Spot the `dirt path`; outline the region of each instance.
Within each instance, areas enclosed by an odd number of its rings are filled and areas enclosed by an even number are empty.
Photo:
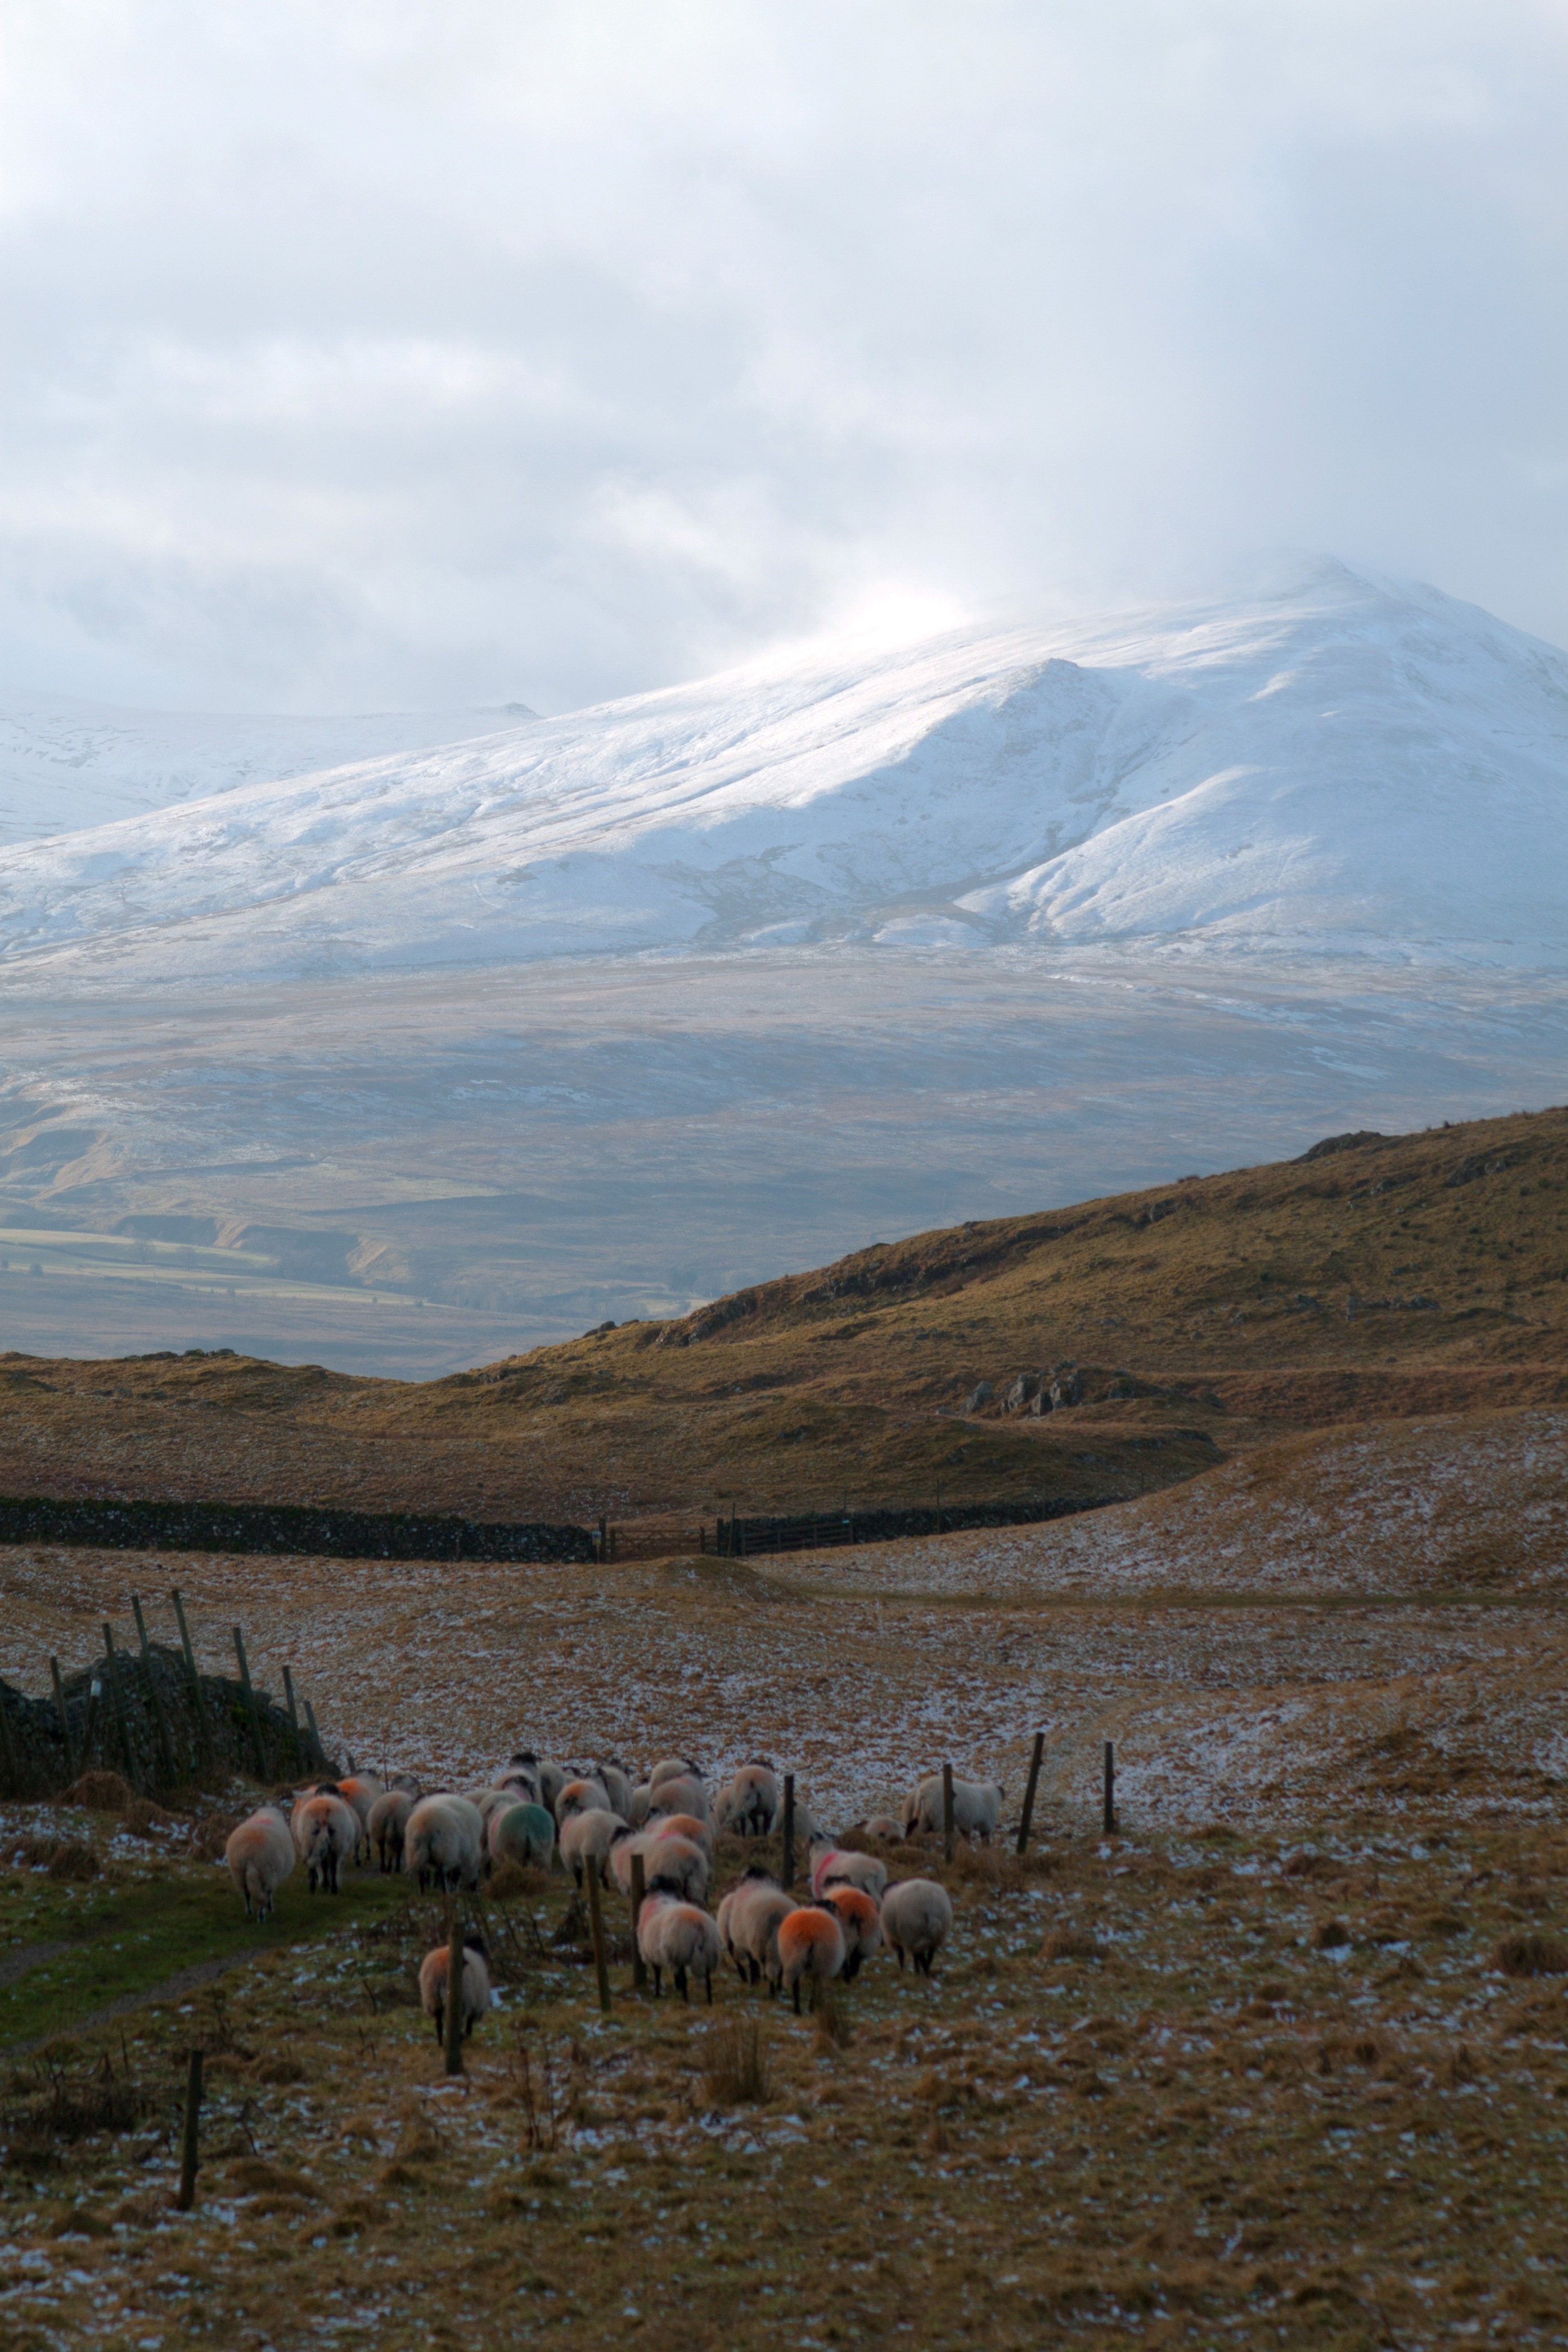
[[[233,1966],[241,1964],[275,1947],[254,1945],[181,1970],[154,1985],[129,1993],[72,2021],[58,2032],[73,2036],[89,2032],[142,2007],[179,1997],[212,1981]],[[24,1973],[26,1969],[74,1948],[67,1944],[37,1946],[0,1965],[0,1984]],[[52,2032],[3,2044],[4,2055],[14,2059],[25,2056],[58,2036]]]
[[[55,1941],[27,1947],[0,1958],[0,1989],[7,1986],[26,1973],[34,1967],[58,1957],[72,1949],[72,1945],[67,1941]]]

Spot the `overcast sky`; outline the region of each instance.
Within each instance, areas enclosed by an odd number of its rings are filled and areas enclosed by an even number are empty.
[[[7,0],[0,29],[0,685],[188,707],[335,709],[525,699],[551,710],[702,672],[788,637],[853,623],[914,628],[989,608],[1055,612],[1177,591],[1253,549],[1310,547],[1432,580],[1560,643],[1568,639],[1568,10],[1501,0],[1029,0],[738,1],[320,0]]]

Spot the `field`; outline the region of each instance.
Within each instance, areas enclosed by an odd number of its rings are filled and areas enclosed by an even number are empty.
[[[606,1333],[511,1373],[406,1390],[184,1358],[132,1368],[12,1365],[11,1458],[54,1462],[53,1492],[112,1490],[102,1465],[150,1462],[166,1491],[229,1492],[245,1455],[318,1499],[405,1500],[416,1440],[460,1498],[484,1465],[501,1499],[520,1494],[554,1425],[563,1495],[595,1442],[654,1446],[689,1407],[689,1454],[776,1400],[746,1381],[813,1362],[808,1402],[940,1455],[977,1441],[1076,1458],[1194,1429],[1206,1454],[1109,1508],[1047,1524],[759,1560],[692,1554],[571,1570],[13,1548],[1,1558],[0,1675],[39,1693],[50,1654],[79,1661],[139,1589],[161,1633],[167,1586],[181,1584],[203,1664],[222,1667],[236,1621],[268,1688],[287,1661],[338,1752],[468,1786],[523,1742],[560,1754],[689,1752],[715,1774],[758,1749],[795,1773],[803,1797],[844,1832],[942,1760],[1002,1779],[1014,1825],[1033,1734],[1047,1745],[1031,1851],[880,1848],[893,1873],[946,1879],[955,1931],[929,1986],[879,1957],[815,2020],[723,1979],[710,2010],[633,1992],[624,1903],[608,1896],[613,2010],[600,2017],[582,1912],[559,1873],[479,1897],[501,1996],[454,2083],[411,1996],[412,1969],[446,1922],[401,1881],[361,1872],[334,1903],[290,1883],[271,1927],[249,1927],[211,1849],[244,1790],[122,1813],[12,1804],[0,1844],[0,2347],[588,2344],[1392,2346],[1568,2342],[1561,2200],[1568,2117],[1567,1549],[1558,1292],[1548,1278],[1472,1318],[1467,1303],[1327,1318],[1264,1302],[1267,1347],[1227,1310],[1201,1323],[1183,1284],[1258,1298],[1264,1265],[1214,1273],[1180,1221],[1163,1275],[1140,1294],[1132,1255],[1152,1245],[1127,1207],[1087,1213],[1066,1273],[1120,1298],[1132,1391],[1033,1420],[920,1401],[922,1361],[976,1380],[1069,1352],[1032,1343],[1043,1240],[1005,1236],[984,1282],[888,1297],[874,1361],[836,1303],[775,1288],[680,1348]],[[1510,1265],[1556,1213],[1561,1119],[1483,1145],[1458,1131],[1405,1144],[1452,1160],[1413,1172],[1445,1217],[1457,1197]],[[209,2051],[203,2168],[192,2213],[173,2210],[184,2052]],[[1302,1197],[1292,1267],[1352,1246],[1342,1227],[1384,1199]],[[1247,1179],[1266,1205],[1224,1215],[1284,1221],[1286,1192],[1374,1150]],[[674,1454],[645,1519],[706,1500]],[[1531,1149],[1512,1190],[1443,1171]],[[1099,1776],[1107,1738],[1117,1755],[1118,1833],[1102,1832]],[[208,1384],[250,1381],[252,1423],[219,1410]],[[775,1444],[758,1454],[757,1492],[788,1495]],[[643,1401],[595,1387],[601,1360]],[[721,1845],[720,1887],[752,1856]]]

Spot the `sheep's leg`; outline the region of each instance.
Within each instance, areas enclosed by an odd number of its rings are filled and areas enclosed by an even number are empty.
[[[445,2002],[438,1999],[434,2011],[434,2021],[436,2036],[438,2045],[444,2042],[445,2036],[444,2022]]]
[[[676,1968],[673,1972],[675,1985],[683,2001],[689,2001],[689,1982],[686,1968],[682,1965]]]
[[[799,1991],[799,1981],[797,1977],[791,1990],[793,1998],[794,2012],[797,2018],[801,2013]]]
[[[708,2005],[711,2006],[713,1999],[711,1971],[707,1971],[705,1975],[706,2000]]]

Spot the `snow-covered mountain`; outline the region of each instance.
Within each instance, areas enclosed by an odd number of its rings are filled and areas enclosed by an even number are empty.
[[[847,938],[885,944],[1190,940],[1301,949],[1422,950],[1556,961],[1568,941],[1568,658],[1436,590],[1382,584],[1325,560],[1263,594],[1048,627],[955,631],[893,652],[818,647],[700,682],[429,749],[399,750],[308,774],[234,782],[234,751],[218,793],[0,852],[0,943],[13,960],[85,949],[166,971],[348,969]]]
[[[328,718],[158,712],[32,695],[0,707],[0,843],[15,843],[104,824],[255,782],[272,782],[370,759],[488,735],[534,717],[525,706],[514,703],[494,710],[397,713]]]

